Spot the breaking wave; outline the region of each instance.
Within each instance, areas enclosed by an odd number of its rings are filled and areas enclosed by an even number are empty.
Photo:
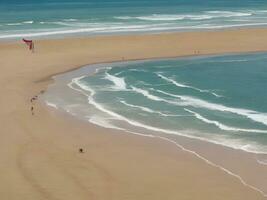
[[[186,116],[184,115],[180,115],[170,114],[166,114],[162,112],[153,110],[149,108],[143,106],[139,106],[127,103],[127,102],[121,100],[120,102],[125,105],[133,108],[136,108],[149,113],[153,113],[158,114],[165,117],[173,117],[182,116]]]
[[[253,13],[225,11],[206,11],[202,13],[204,14],[171,14],[173,15],[165,14],[156,14],[140,16],[118,16],[114,17],[115,19],[126,20],[130,20],[135,19],[149,21],[167,21],[186,20],[204,20],[217,18],[221,18],[238,17],[251,16]]]
[[[188,106],[192,106],[198,108],[205,108],[209,110],[225,112],[229,112],[240,115],[244,116],[256,122],[261,123],[267,126],[267,113],[263,113],[251,110],[245,109],[228,107],[223,105],[218,104],[209,102],[204,100],[188,96],[178,95],[173,94],[159,90],[155,90],[158,92],[172,97],[178,98],[178,99],[182,100],[183,105]]]
[[[165,76],[160,73],[156,73],[158,77],[159,77],[170,83],[171,83],[178,87],[184,88],[188,88],[204,93],[209,93],[217,97],[222,97],[222,96],[208,90],[204,90],[194,87],[190,86],[185,84],[179,83],[173,79],[169,78]]]
[[[126,15],[118,16],[103,17],[97,16],[85,18],[68,18],[68,15],[64,18],[56,19],[45,18],[39,21],[38,20],[32,21],[34,20],[23,21],[19,20],[4,24],[0,26],[6,26],[6,30],[0,34],[0,39],[18,38],[25,37],[48,37],[60,35],[86,34],[90,35],[103,34],[142,32],[159,32],[200,30],[211,29],[218,29],[242,27],[266,26],[267,12],[264,10],[238,10],[234,11],[220,10],[208,10],[206,11],[191,12],[185,13],[169,14],[165,13],[159,14],[152,14],[150,13],[142,15],[137,15],[135,14],[127,16]]]
[[[231,139],[218,136],[209,138],[203,137],[196,135],[188,134],[188,133],[170,129],[165,129],[158,127],[152,126],[136,120],[130,119],[118,113],[113,111],[109,108],[102,104],[101,104],[95,100],[96,91],[86,84],[81,81],[84,77],[77,77],[79,78],[74,78],[70,84],[68,84],[70,88],[74,89],[87,97],[89,104],[94,106],[98,110],[110,116],[109,120],[99,116],[88,117],[91,122],[98,125],[102,126],[106,128],[114,128],[124,130],[124,129],[116,126],[112,124],[111,120],[120,120],[125,122],[130,125],[152,131],[164,133],[173,135],[177,135],[209,142],[229,147],[236,149],[241,149],[249,152],[258,153],[265,153],[256,149],[261,149],[261,147],[257,148],[254,144],[254,147],[248,146],[241,141],[239,142],[235,140],[231,141]],[[231,129],[231,131],[241,131],[248,132],[253,131],[248,129],[236,129],[232,127],[225,126],[214,121],[209,120],[194,112],[188,109],[184,109],[189,113],[198,118],[207,123],[213,124],[223,129]],[[147,97],[152,100],[157,101],[161,101],[168,102],[168,101],[150,94],[148,91],[132,87],[133,91],[137,92]],[[164,114],[161,116],[167,117],[167,114],[156,111],[142,106],[137,106],[132,104],[126,103],[124,100],[119,102],[123,104],[132,107],[140,109],[146,112],[156,113],[159,114],[159,113]],[[266,131],[260,130],[256,130],[257,133],[266,133]],[[80,89],[73,87],[72,84],[77,85]],[[188,116],[187,114],[183,116]]]
[[[223,124],[219,122],[214,120],[210,120],[204,117],[198,113],[191,110],[185,108],[184,110],[185,110],[190,113],[192,114],[198,119],[204,122],[209,124],[213,124],[222,130],[237,132],[248,132],[253,133],[251,132],[258,133],[267,133],[267,130],[250,129],[244,129],[233,127],[228,126]]]
[[[124,78],[120,78],[109,74],[109,73],[106,72],[105,75],[104,79],[106,79],[110,81],[114,84],[113,88],[117,90],[126,90],[127,88],[126,89],[126,84]]]

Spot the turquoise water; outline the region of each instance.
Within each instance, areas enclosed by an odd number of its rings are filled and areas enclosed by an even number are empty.
[[[198,30],[209,30],[225,28],[267,26],[267,2],[264,0],[189,0],[126,0],[92,0],[88,1],[84,0],[71,1],[67,0],[46,1],[26,0],[16,1],[13,0],[9,1],[0,1],[0,39],[12,39],[24,37],[60,37],[63,35],[84,35],[129,33],[177,31]]]
[[[178,59],[106,64],[104,69],[99,69],[95,75],[88,77],[84,71],[84,76],[78,76],[68,82],[68,87],[75,93],[75,98],[60,98],[54,96],[49,100],[50,104],[86,119],[101,126],[151,134],[181,135],[251,152],[267,153],[267,70],[266,66],[267,54],[263,54],[230,55],[207,57],[182,58]],[[68,99],[69,103],[63,102]]]

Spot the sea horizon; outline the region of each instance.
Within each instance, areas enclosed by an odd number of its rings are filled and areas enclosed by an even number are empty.
[[[252,1],[248,0],[240,2],[224,1],[224,2],[208,0],[201,4],[199,0],[179,1],[169,0],[168,2],[162,1],[135,1],[131,0],[123,1],[108,0],[99,2],[94,0],[89,2],[81,0],[74,2],[66,0],[59,0],[55,2],[45,1],[36,2],[29,0],[25,0],[19,3],[5,2],[1,3],[0,10],[0,40],[15,40],[23,37],[30,38],[57,38],[69,36],[111,35],[118,34],[158,33],[167,32],[205,31],[210,30],[263,27],[267,27],[267,7],[262,0]]]

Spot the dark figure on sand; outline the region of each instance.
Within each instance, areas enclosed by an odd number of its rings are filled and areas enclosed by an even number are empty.
[[[31,111],[32,115],[34,115],[34,111],[33,113],[34,108],[35,107],[31,106]]]
[[[38,96],[36,95],[37,96],[32,97],[30,101],[33,102],[33,101],[37,100]]]
[[[32,103],[36,100],[37,100],[38,96],[37,95],[33,97],[30,99],[31,104]],[[35,107],[31,106],[31,112],[33,116],[34,114],[34,108]]]
[[[80,153],[84,153],[84,151],[81,147],[79,150]]]

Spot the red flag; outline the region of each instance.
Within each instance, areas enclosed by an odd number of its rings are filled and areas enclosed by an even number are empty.
[[[23,40],[22,38],[23,42],[25,42],[28,47],[29,45],[29,50],[33,50],[34,48],[34,44],[32,40],[27,40],[23,38]]]

